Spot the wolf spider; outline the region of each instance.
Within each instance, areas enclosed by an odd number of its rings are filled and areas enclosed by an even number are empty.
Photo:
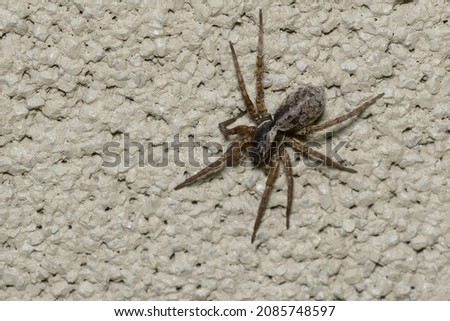
[[[289,146],[299,152],[323,163],[327,166],[352,173],[357,173],[354,169],[349,168],[314,150],[298,139],[298,137],[313,133],[333,126],[361,113],[384,94],[379,94],[365,102],[351,112],[321,124],[311,125],[323,113],[325,106],[325,97],[323,88],[307,85],[301,86],[294,92],[288,95],[272,116],[267,112],[264,101],[263,75],[264,71],[263,50],[263,19],[261,9],[259,15],[259,30],[256,63],[256,97],[255,104],[249,97],[234,48],[231,42],[229,44],[239,87],[246,108],[251,119],[256,125],[252,126],[240,125],[232,128],[228,127],[247,112],[245,110],[236,116],[219,124],[219,129],[225,137],[232,135],[239,135],[239,139],[231,143],[225,153],[217,160],[175,187],[176,191],[217,170],[222,169],[224,165],[231,166],[238,164],[245,156],[251,156],[254,167],[261,167],[268,168],[268,176],[254,225],[251,241],[253,243],[260,225],[275,181],[278,175],[279,165],[282,161],[287,181],[286,227],[288,230],[293,197],[293,176],[290,157],[284,147]]]

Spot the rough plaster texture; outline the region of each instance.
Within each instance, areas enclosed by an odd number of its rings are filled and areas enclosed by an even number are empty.
[[[261,3],[216,0],[188,2],[171,0],[116,3],[97,1],[2,1],[0,8],[0,104],[1,108],[0,165],[1,178],[0,203],[0,299],[280,299],[413,300],[450,299],[450,221],[450,139],[450,74],[450,3],[442,0],[395,3],[391,1],[265,1]],[[351,174],[327,168],[311,169],[301,165],[295,167],[295,196],[290,230],[285,230],[286,183],[283,177],[278,180],[255,245],[249,241],[265,178],[264,172],[247,168],[227,169],[213,179],[175,192],[172,187],[199,169],[189,164],[185,169],[174,164],[172,154],[166,167],[138,166],[136,147],[131,149],[130,166],[104,167],[101,163],[110,159],[102,152],[105,142],[122,142],[126,132],[132,141],[155,144],[155,151],[179,132],[181,141],[192,135],[203,145],[212,140],[225,143],[216,126],[243,106],[234,75],[228,41],[235,43],[244,76],[253,97],[258,7],[263,9],[265,19],[266,101],[271,113],[288,93],[304,82],[325,86],[329,104],[323,120],[341,114],[377,93],[384,92],[386,96],[352,123],[335,133],[335,138],[349,142],[340,153],[359,173]],[[188,151],[182,149],[181,156],[186,160]]]

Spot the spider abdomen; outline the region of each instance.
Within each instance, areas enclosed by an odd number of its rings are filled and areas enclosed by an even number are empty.
[[[299,130],[315,121],[323,112],[325,107],[325,94],[323,89],[319,87],[311,86],[308,85],[300,87],[294,92],[288,95],[274,114],[274,126],[280,131],[290,131]]]

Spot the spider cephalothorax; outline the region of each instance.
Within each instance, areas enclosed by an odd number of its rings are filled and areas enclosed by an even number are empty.
[[[319,125],[311,125],[323,113],[325,106],[325,96],[323,88],[307,85],[301,86],[294,92],[288,95],[272,116],[267,112],[264,101],[263,76],[263,22],[261,9],[259,15],[259,30],[256,65],[256,94],[255,105],[248,95],[234,48],[230,41],[230,47],[239,87],[248,113],[255,126],[240,125],[232,128],[227,128],[246,113],[242,112],[236,116],[219,124],[219,129],[226,137],[230,135],[239,135],[239,139],[233,142],[223,155],[219,159],[175,187],[176,190],[184,187],[213,172],[227,165],[236,165],[245,157],[250,157],[255,167],[263,166],[268,168],[268,176],[265,189],[259,206],[251,240],[254,243],[257,231],[262,221],[263,215],[278,172],[280,162],[283,163],[288,185],[286,215],[286,227],[289,228],[289,216],[291,211],[293,196],[293,177],[290,157],[284,147],[289,146],[311,158],[321,161],[327,166],[353,173],[357,172],[339,163],[309,147],[297,138],[333,126],[361,113],[384,94],[379,94],[368,100],[360,106],[349,113]]]

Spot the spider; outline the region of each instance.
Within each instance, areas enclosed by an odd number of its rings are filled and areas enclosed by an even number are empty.
[[[287,181],[286,227],[288,230],[293,198],[293,175],[290,157],[285,148],[288,145],[296,151],[323,163],[327,166],[351,173],[357,173],[354,169],[345,166],[309,147],[298,138],[333,126],[361,113],[378,99],[382,97],[383,93],[379,94],[368,100],[351,112],[321,124],[312,125],[324,111],[325,105],[325,96],[323,88],[309,85],[302,85],[294,92],[288,95],[272,116],[267,112],[264,101],[263,74],[264,70],[263,49],[263,22],[262,11],[259,10],[259,28],[256,63],[256,95],[255,104],[249,97],[244,80],[241,73],[235,50],[231,41],[229,44],[238,84],[246,109],[238,115],[218,124],[220,131],[226,138],[231,135],[236,135],[240,138],[231,143],[225,153],[217,160],[176,186],[175,191],[195,182],[205,176],[222,169],[226,166],[233,166],[239,163],[246,156],[251,158],[254,167],[260,167],[268,169],[268,175],[254,225],[251,242],[255,241],[256,234],[262,222],[263,216],[280,167],[282,162]],[[247,111],[255,126],[240,125],[229,128],[236,120],[243,116]]]

